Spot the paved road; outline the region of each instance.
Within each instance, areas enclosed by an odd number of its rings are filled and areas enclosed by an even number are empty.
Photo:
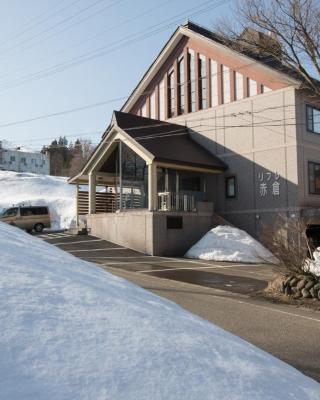
[[[137,252],[91,236],[73,236],[62,233],[39,235],[42,239],[82,259],[93,262],[112,273],[125,278],[148,290],[173,301],[192,312],[239,336],[292,365],[320,382],[320,313],[314,311],[287,305],[273,304],[254,294],[265,288],[267,281],[275,274],[269,266],[209,262],[160,257],[150,257]]]

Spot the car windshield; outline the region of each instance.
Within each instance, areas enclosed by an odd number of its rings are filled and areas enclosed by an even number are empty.
[[[16,208],[10,208],[2,210],[0,214],[0,217],[15,216],[17,215],[18,208],[14,207]]]

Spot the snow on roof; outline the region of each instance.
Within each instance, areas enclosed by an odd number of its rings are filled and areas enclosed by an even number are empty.
[[[110,399],[115,400],[175,400],[208,399],[231,400],[318,399],[320,385],[288,365],[233,335],[184,310],[177,305],[110,274],[94,265],[79,259],[14,227],[0,223],[0,289],[0,354],[1,398],[15,400],[19,399],[30,400]]]

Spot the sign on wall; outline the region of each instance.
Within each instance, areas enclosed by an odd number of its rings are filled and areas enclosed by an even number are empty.
[[[262,172],[258,174],[259,186],[258,186],[260,197],[275,196],[280,196],[280,174],[277,172],[274,173],[270,172]]]

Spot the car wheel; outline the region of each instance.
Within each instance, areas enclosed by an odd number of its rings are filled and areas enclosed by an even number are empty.
[[[34,228],[35,232],[40,233],[43,231],[44,227],[45,226],[41,223],[36,223],[38,224],[35,224]]]

